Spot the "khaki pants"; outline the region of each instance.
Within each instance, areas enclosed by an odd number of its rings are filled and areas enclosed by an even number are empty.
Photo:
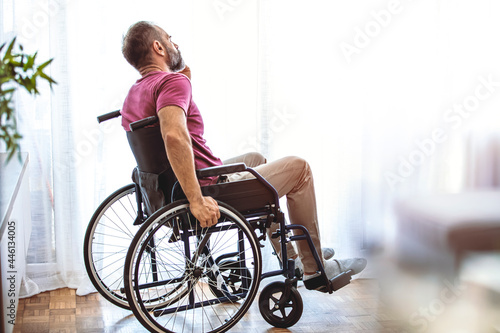
[[[224,161],[224,164],[243,162],[249,167],[253,168],[267,180],[276,190],[280,198],[286,195],[290,223],[303,225],[307,228],[318,253],[320,258],[322,257],[320,238],[320,234],[318,226],[316,204],[313,176],[309,164],[304,160],[297,157],[286,157],[270,163],[266,164],[266,160],[260,153],[249,153]],[[318,270],[317,264],[313,257],[306,240],[296,242],[305,273],[312,273]],[[235,181],[254,177],[250,173],[245,172],[228,175],[229,181]],[[270,238],[273,248],[280,257],[281,247],[279,242],[279,238],[273,239]],[[287,255],[289,259],[297,254],[291,243],[287,243]],[[279,224],[273,224],[268,231],[268,237],[278,228]]]

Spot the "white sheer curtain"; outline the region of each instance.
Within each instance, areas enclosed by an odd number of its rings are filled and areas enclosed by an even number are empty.
[[[437,190],[458,191],[467,184],[467,176],[476,165],[467,159],[467,142],[479,142],[468,133],[488,134],[498,130],[498,93],[500,47],[495,42],[499,24],[500,5],[491,0],[405,1],[250,0],[128,1],[28,0],[24,1],[2,0],[1,40],[7,40],[15,34],[28,51],[39,50],[40,59],[55,58],[50,72],[59,83],[51,93],[47,86],[36,101],[18,93],[17,105],[25,139],[21,148],[31,153],[30,175],[32,197],[33,227],[25,295],[66,285],[86,293],[82,249],[84,230],[95,208],[113,190],[129,182],[134,163],[119,121],[98,126],[96,116],[119,108],[130,86],[139,76],[121,57],[121,35],[137,20],[153,20],[173,36],[193,73],[194,98],[204,116],[208,143],[222,159],[249,151],[261,151],[270,161],[285,155],[297,155],[309,160],[315,174],[320,222],[324,244],[335,248],[340,257],[362,254],[374,244],[383,244],[392,230],[391,202],[394,197],[408,192]],[[456,103],[469,113],[453,111]]]

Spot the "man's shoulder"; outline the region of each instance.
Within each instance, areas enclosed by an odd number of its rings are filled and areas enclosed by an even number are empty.
[[[185,75],[181,73],[175,72],[169,72],[157,71],[159,72],[155,72],[150,75],[143,78],[144,80],[148,80],[166,82],[190,82],[189,78]]]
[[[192,86],[191,87],[191,82],[188,77],[183,74],[174,72],[162,72],[158,76],[156,82],[156,88],[163,90],[167,89],[168,90],[173,89],[177,90],[179,89],[186,90],[191,90]]]

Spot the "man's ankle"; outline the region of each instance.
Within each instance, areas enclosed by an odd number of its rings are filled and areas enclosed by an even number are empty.
[[[320,274],[319,272],[315,272],[313,273],[305,273],[303,276],[303,281],[306,281],[317,277],[321,275]]]

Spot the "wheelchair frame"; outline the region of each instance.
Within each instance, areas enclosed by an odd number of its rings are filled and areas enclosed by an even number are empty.
[[[259,301],[259,309],[264,319],[275,327],[291,327],[301,318],[303,304],[300,295],[296,289],[295,261],[287,258],[286,244],[291,241],[307,240],[324,282],[323,292],[331,293],[350,283],[352,272],[347,271],[328,281],[324,268],[307,229],[301,225],[286,224],[284,214],[280,208],[278,194],[272,185],[253,169],[240,163],[203,169],[196,172],[198,178],[212,177],[248,171],[254,178],[245,181],[223,183],[202,187],[202,193],[218,200],[222,211],[233,220],[226,229],[219,229],[225,232],[234,229],[238,230],[238,250],[213,259],[210,247],[210,235],[216,233],[218,224],[210,228],[203,228],[207,234],[200,233],[198,224],[187,226],[185,221],[190,220],[189,210],[177,183],[171,191],[171,203],[146,218],[143,209],[141,190],[137,184],[127,186],[115,192],[102,203],[93,216],[85,237],[84,254],[86,267],[92,282],[96,288],[106,299],[123,308],[130,308],[142,324],[152,332],[174,332],[159,324],[151,315],[160,317],[168,312],[176,314],[181,310],[187,311],[243,299],[241,309],[219,326],[209,331],[222,332],[234,326],[247,310],[256,294],[261,280],[283,274],[285,282],[274,282],[262,289]],[[97,271],[96,260],[93,256],[93,243],[96,238],[96,229],[115,198],[125,188],[135,194],[135,215],[132,225],[141,227],[133,236],[124,261],[122,256],[112,263],[124,264],[123,283],[116,286],[109,285]],[[164,229],[166,233],[159,241],[168,240],[165,246],[180,241],[184,243],[185,272],[181,277],[162,279],[158,276],[160,271],[168,272],[168,265],[160,265],[161,254],[157,249],[155,234]],[[280,269],[261,274],[260,242],[266,240],[266,231],[274,223],[279,223],[279,228],[271,237],[280,239],[281,252]],[[196,284],[200,279],[205,279],[211,292],[215,295],[214,299],[196,303],[192,284]],[[250,281],[251,274],[247,267],[241,266],[247,261],[239,245],[246,243],[239,239],[245,233],[248,243],[253,244],[252,250],[255,280]],[[157,122],[157,117],[150,117],[131,124],[134,131]],[[162,285],[178,284],[167,291],[152,295],[142,291]],[[120,116],[119,110],[97,118],[99,122]],[[191,258],[190,237],[195,237],[197,249]],[[250,282],[252,290],[232,295],[241,288]],[[148,282],[140,282],[144,278],[138,270],[146,267]],[[168,308],[184,299],[189,303],[179,308]],[[242,285],[237,289],[233,288],[231,280]],[[206,259],[200,265],[196,264],[202,256]],[[183,280],[190,274],[189,283]],[[229,277],[222,275],[230,270]],[[261,235],[257,237],[255,233],[258,229]],[[291,312],[286,313],[285,308],[291,308]],[[281,292],[279,299],[273,296]],[[147,257],[146,261],[142,261],[141,257]],[[129,203],[132,208],[132,201],[129,197]],[[235,257],[239,260],[229,260]]]

